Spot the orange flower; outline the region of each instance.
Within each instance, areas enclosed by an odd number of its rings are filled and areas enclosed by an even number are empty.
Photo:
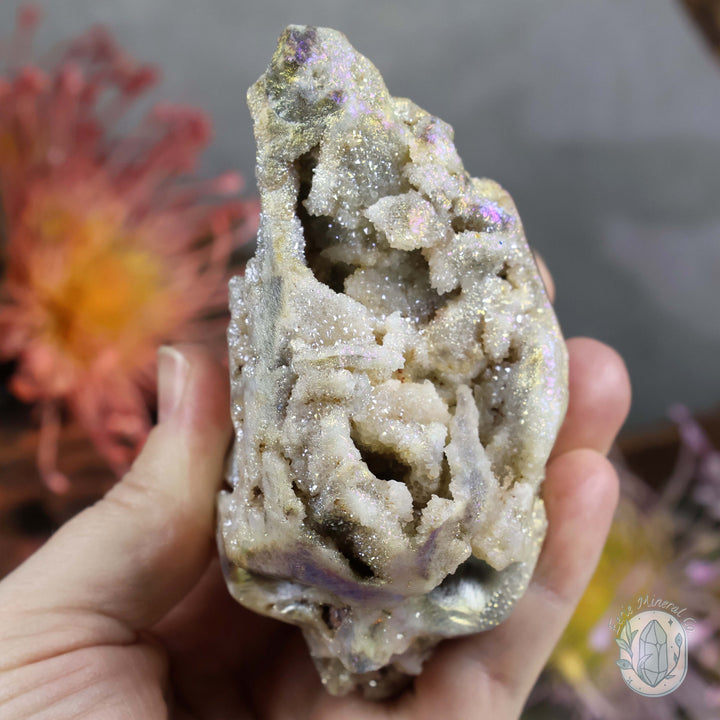
[[[67,411],[83,426],[116,471],[122,472],[138,451],[151,425],[148,401],[154,388],[155,354],[159,344],[209,336],[218,325],[208,321],[225,310],[227,267],[232,250],[255,234],[257,209],[255,201],[217,200],[218,196],[236,195],[242,182],[232,173],[201,184],[184,180],[210,136],[210,124],[203,114],[192,108],[157,106],[132,134],[114,138],[110,132],[123,111],[156,81],[156,71],[129,58],[103,29],[93,29],[68,45],[51,72],[27,64],[13,68],[14,57],[4,78],[0,78],[0,193],[4,221],[2,225],[4,277],[0,286],[0,358],[17,362],[10,389],[21,399],[43,408],[39,466],[48,486],[60,492],[67,482],[56,470],[57,437],[62,411]],[[33,9],[22,8],[13,47],[16,54],[28,48],[38,17]]]

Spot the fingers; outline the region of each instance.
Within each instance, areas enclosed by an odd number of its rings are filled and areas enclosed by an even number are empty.
[[[296,720],[320,720],[323,716],[318,709],[318,703],[327,702],[327,695],[324,691],[317,672],[311,660],[306,643],[300,632],[294,631],[285,636],[282,642],[275,646],[274,661],[270,668],[262,668],[262,674],[256,671],[249,686],[253,699],[253,706],[260,711],[258,715],[265,718],[292,718]],[[341,709],[337,714],[328,715],[335,720],[343,720],[344,716]],[[346,704],[344,699],[338,704],[342,707]]]
[[[538,268],[539,273],[543,282],[549,299],[551,303],[554,303],[556,294],[556,288],[551,274],[544,260],[538,251],[533,250],[533,255]]]
[[[145,627],[161,617],[196,581],[205,567],[213,541],[213,514],[215,491],[220,482],[229,435],[227,372],[199,347],[187,346],[181,350],[163,349],[159,355],[159,424],[152,431],[143,450],[127,476],[114,487],[104,499],[66,524],[41,550],[0,585],[0,599],[21,603],[25,611],[85,612],[113,619],[132,629]]]
[[[602,453],[607,453],[630,409],[631,391],[629,376],[623,360],[613,349],[601,342],[588,338],[573,338],[567,342],[569,357],[569,405],[563,425],[558,435],[551,457],[556,457],[569,450],[581,447],[593,448]],[[555,301],[555,286],[552,276],[539,252],[533,249],[533,255],[551,303]]]
[[[516,717],[542,668],[571,616],[597,564],[612,518],[618,495],[617,475],[608,460],[595,450],[581,449],[564,454],[549,465],[545,489],[545,500],[549,523],[548,532],[533,580],[527,592],[508,619],[493,631],[445,644],[431,660],[416,684],[416,693],[411,701],[419,709],[429,703],[435,708],[436,716],[429,710],[414,717],[482,717],[482,710],[495,708],[494,717]],[[500,707],[507,708],[507,713],[497,711]]]
[[[578,337],[568,342],[570,365],[570,393],[568,410],[547,469],[544,493],[549,524],[548,532],[531,586],[508,620],[493,631],[445,644],[433,658],[416,684],[416,694],[407,700],[411,717],[433,717],[433,712],[461,717],[495,708],[504,703],[511,717],[518,714],[527,695],[569,619],[591,576],[602,549],[617,501],[618,485],[616,472],[604,457],[626,416],[630,406],[630,384],[623,361],[610,347],[593,340]],[[430,708],[426,715],[412,715],[428,704]]]
[[[569,450],[581,447],[593,448],[602,453],[608,452],[630,409],[631,391],[629,376],[623,360],[613,349],[601,342],[588,338],[574,338],[568,341],[569,363],[569,404],[567,413],[550,458],[555,457]],[[540,253],[533,249],[533,255],[551,303],[555,301],[555,283]]]
[[[629,411],[631,399],[631,391],[629,377],[623,360],[612,348],[596,340],[585,338],[573,338],[567,342],[569,357],[569,400],[568,409],[551,455],[551,460],[570,450],[583,447],[591,448],[603,454],[608,452]]]
[[[261,670],[266,668],[268,658],[286,657],[281,642],[291,626],[252,612],[237,603],[227,590],[218,561],[214,559],[207,567],[203,576],[185,598],[152,629],[152,634],[159,639],[172,658],[172,673],[176,700],[196,717],[231,717],[235,720],[242,720],[251,714],[242,708],[247,705],[246,688],[254,689]],[[274,691],[284,698],[285,692],[282,688]]]

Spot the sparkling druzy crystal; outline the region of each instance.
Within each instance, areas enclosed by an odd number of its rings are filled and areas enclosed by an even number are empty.
[[[442,638],[481,631],[501,623],[526,588],[544,536],[546,519],[539,491],[547,459],[566,408],[567,374],[565,346],[510,196],[492,180],[470,178],[453,145],[451,127],[407,100],[390,96],[377,69],[334,30],[292,26],[284,32],[268,70],[248,92],[258,146],[257,177],[263,202],[257,254],[231,286],[230,367],[236,441],[228,477],[231,487],[219,496],[219,541],[230,591],[245,607],[301,626],[326,688],[339,695],[359,686],[371,697],[389,694],[420,669],[431,648]]]

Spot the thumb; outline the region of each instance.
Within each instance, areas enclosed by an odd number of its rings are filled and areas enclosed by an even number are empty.
[[[118,621],[133,630],[149,626],[166,613],[195,584],[207,564],[213,542],[214,499],[221,477],[230,434],[227,372],[203,350],[194,346],[161,349],[158,356],[159,394],[159,421],[129,473],[101,500],[66,524],[37,553],[0,584],[0,607],[21,607],[23,616],[63,615],[77,618],[78,611]]]

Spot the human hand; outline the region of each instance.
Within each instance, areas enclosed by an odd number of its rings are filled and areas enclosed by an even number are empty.
[[[331,698],[322,688],[297,629],[254,614],[235,604],[227,592],[214,554],[214,501],[230,436],[226,371],[197,347],[161,351],[159,383],[160,420],[130,472],[105,498],[67,523],[32,557],[0,584],[0,716],[5,720],[80,718],[150,720],[157,718],[220,720],[255,718],[324,720],[517,718],[529,692],[589,581],[604,543],[617,499],[617,476],[605,456],[629,409],[630,389],[623,362],[607,345],[579,337],[568,342],[570,361],[570,406],[547,468],[544,496],[550,524],[531,586],[508,620],[490,632],[448,641],[439,646],[410,691],[387,703],[371,703],[357,696]]]

